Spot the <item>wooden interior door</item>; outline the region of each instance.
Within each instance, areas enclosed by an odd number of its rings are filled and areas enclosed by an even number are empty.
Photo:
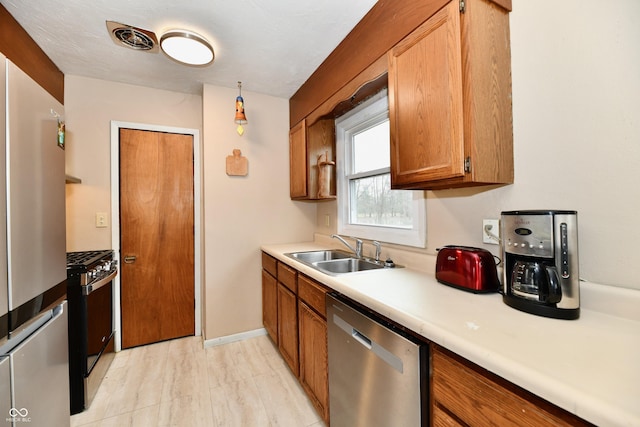
[[[193,135],[187,135],[129,129],[120,129],[120,191],[121,263],[120,267],[122,347],[127,348],[195,334],[194,289],[194,236]]]

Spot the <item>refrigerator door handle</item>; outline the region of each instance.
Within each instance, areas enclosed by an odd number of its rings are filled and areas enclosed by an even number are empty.
[[[39,329],[54,318],[54,309],[50,309],[40,314],[26,322],[18,329],[10,333],[10,338],[0,349],[0,355],[7,354],[14,348],[22,342],[29,336]],[[63,310],[61,305],[54,308],[56,309]]]

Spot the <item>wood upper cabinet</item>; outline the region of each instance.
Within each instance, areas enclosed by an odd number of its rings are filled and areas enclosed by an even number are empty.
[[[299,303],[298,307],[300,358],[300,374],[299,379],[302,386],[314,406],[325,422],[329,423],[328,365],[327,326],[326,318],[325,299],[328,289],[317,282],[303,275],[299,275],[298,280]]]
[[[298,200],[320,200],[335,199],[336,194],[335,173],[335,125],[333,119],[320,119],[311,125],[304,119],[291,128],[289,136],[290,152],[290,198]]]
[[[432,426],[528,426],[532,427],[553,426],[587,426],[591,424],[567,412],[446,350],[434,345],[432,345],[432,378],[431,388],[432,410]]]
[[[293,199],[307,198],[309,192],[308,188],[306,146],[306,132],[305,119],[290,129],[289,140],[290,168],[290,197]]]
[[[388,52],[389,109],[391,136],[391,172],[392,188],[419,189],[433,189],[492,184],[513,183],[513,149],[509,28],[508,11],[488,0],[465,0],[465,12],[460,12],[460,2],[456,0],[449,3]]]

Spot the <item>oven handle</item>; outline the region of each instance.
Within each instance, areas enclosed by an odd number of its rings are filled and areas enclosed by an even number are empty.
[[[117,274],[117,270],[114,270],[107,276],[93,283],[87,284],[89,285],[82,286],[82,294],[86,296],[90,294],[106,284],[112,281],[112,280]]]

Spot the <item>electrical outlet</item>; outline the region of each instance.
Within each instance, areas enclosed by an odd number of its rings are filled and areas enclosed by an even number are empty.
[[[483,243],[490,244],[499,245],[500,241],[499,219],[484,219],[483,222],[482,237],[483,235]]]

